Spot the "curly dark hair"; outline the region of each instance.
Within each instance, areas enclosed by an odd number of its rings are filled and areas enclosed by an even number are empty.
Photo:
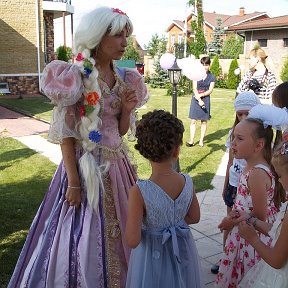
[[[182,121],[170,113],[163,110],[156,110],[144,114],[136,129],[137,144],[135,144],[135,149],[139,151],[141,155],[145,157],[145,158],[154,162],[160,162],[169,158],[172,154],[174,149],[178,146],[182,145],[184,128]]]

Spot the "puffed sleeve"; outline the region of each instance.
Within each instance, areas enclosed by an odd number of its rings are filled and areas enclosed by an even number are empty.
[[[146,85],[145,86],[144,80],[142,76],[138,71],[134,69],[130,69],[126,68],[125,78],[125,82],[129,87],[135,91],[138,102],[136,108],[138,108],[142,106],[148,101],[149,97],[149,96]]]
[[[80,70],[77,66],[59,60],[55,60],[48,64],[44,70],[41,79],[41,90],[51,101],[55,106],[53,110],[48,136],[48,140],[53,143],[61,144],[64,138],[71,137],[78,139],[80,139],[79,133],[77,131],[76,126],[80,119],[79,112],[79,101],[82,97],[84,91],[84,87]]]

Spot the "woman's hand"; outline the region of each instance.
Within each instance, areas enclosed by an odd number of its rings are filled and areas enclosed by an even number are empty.
[[[254,227],[251,225],[249,225],[245,222],[247,221],[243,221],[238,224],[239,232],[240,236],[246,240],[251,243],[256,240],[258,240],[258,236],[256,231]]]
[[[81,203],[81,187],[76,186],[72,186],[68,185],[66,192],[65,197],[67,201],[70,206],[76,206],[74,207],[79,208]]]
[[[136,96],[136,95],[135,91],[127,87],[122,93],[120,93],[121,100],[122,104],[122,111],[123,111],[130,114],[135,108],[137,104],[138,100]]]

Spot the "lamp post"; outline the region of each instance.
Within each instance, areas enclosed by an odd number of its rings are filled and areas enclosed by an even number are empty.
[[[181,77],[181,71],[183,71],[179,68],[175,58],[174,64],[168,69],[168,73],[170,81],[170,82],[173,86],[172,95],[172,114],[177,117],[177,85],[179,84]],[[179,158],[178,158],[175,164],[175,165],[174,169],[178,172],[180,171]]]

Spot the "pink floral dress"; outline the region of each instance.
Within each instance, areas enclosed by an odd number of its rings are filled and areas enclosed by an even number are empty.
[[[240,237],[237,226],[235,226],[229,234],[225,244],[225,252],[220,265],[216,280],[216,287],[229,288],[237,287],[239,283],[247,272],[261,259],[260,257],[253,247],[244,239]],[[261,164],[258,164],[251,169],[245,174],[242,173],[239,180],[237,194],[233,208],[233,210],[240,210],[250,212],[253,210],[252,198],[249,192],[248,183],[249,176],[252,170],[258,168],[265,170],[271,179],[272,180],[272,184],[270,188],[267,192],[267,203],[268,207],[267,214],[267,222],[272,223],[275,221],[278,210],[274,204],[273,199],[275,187],[275,180],[271,171],[268,167]],[[259,233],[260,238],[262,242],[271,247],[272,239],[264,234]]]

